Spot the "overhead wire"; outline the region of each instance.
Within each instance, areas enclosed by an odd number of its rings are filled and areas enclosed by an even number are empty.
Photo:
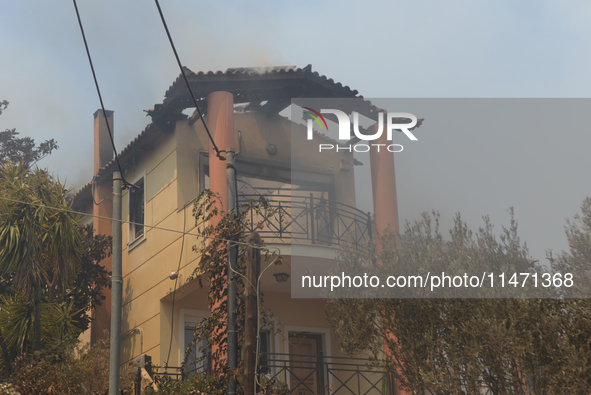
[[[256,293],[257,311],[256,309],[257,315],[256,342],[255,349],[255,374],[254,393],[257,393],[257,384],[260,385],[258,379],[260,348],[261,343],[260,334],[260,329],[261,325],[260,321],[261,295],[260,287],[261,279],[265,271],[269,269],[277,260],[281,258],[280,256],[277,256],[259,275],[257,279]]]
[[[76,12],[80,28],[86,51],[94,80],[100,103],[103,115],[105,121],[112,146],[117,165],[122,178],[122,180],[125,186],[138,187],[126,181],[123,175],[123,171],[120,163],[113,136],[107,117],[100,89],[96,75],[84,30],[79,11],[77,5],[76,0],[73,0],[74,5]]]
[[[56,207],[21,201],[4,197],[0,197],[0,200],[23,204],[50,209],[58,211],[66,212],[83,216],[109,220],[112,221],[116,221],[133,225],[138,225],[157,230],[167,231],[186,235],[225,242],[230,242],[237,245],[259,249],[262,251],[275,251],[280,255],[281,251],[278,247],[269,248],[260,246],[253,244],[227,239],[210,236],[189,232],[140,223],[109,217],[102,216]]]
[[[79,11],[77,5],[76,0],[73,0],[81,32],[102,111],[118,168],[123,182],[125,186],[137,187],[125,180],[113,136],[107,117],[105,108],[85,34]],[[217,156],[220,160],[225,160],[215,142],[205,121],[187,77],[174,43],[158,0],[154,0],[180,70],[184,80],[209,139],[212,144]],[[118,220],[122,223],[128,223],[134,225],[141,225],[158,230],[171,231],[177,233],[182,233],[182,240],[176,279],[173,294],[172,310],[174,311],[175,298],[178,281],[178,270],[180,270],[184,248],[185,235],[192,235],[207,238],[213,240],[228,241],[236,245],[240,245],[268,251],[269,249],[257,245],[186,232],[186,215],[184,207],[183,209],[183,231],[180,232],[174,229],[169,229],[143,224],[139,224],[130,221]],[[25,202],[4,198],[0,198],[4,200],[67,212],[85,216],[89,216],[88,214],[65,209]],[[171,336],[166,364],[168,365],[172,346],[173,334],[173,324],[174,320],[172,320],[171,329]],[[261,289],[257,289],[257,321],[260,321],[259,301]],[[259,334],[260,326],[257,322],[257,358],[258,360]],[[90,215],[94,218],[98,218],[107,219],[112,221],[117,219],[94,215]],[[97,203],[93,194],[93,204],[101,204],[104,199]],[[263,272],[271,266],[280,257],[277,257]],[[237,181],[235,176],[235,190],[237,194]],[[260,275],[257,284],[257,288],[260,288]],[[276,248],[277,251],[280,255],[280,250]],[[93,192],[94,190],[94,178],[93,180]],[[235,167],[233,172],[237,173]]]
[[[84,216],[115,221],[132,225],[140,225],[157,230],[169,231],[176,233],[182,233],[182,238],[181,249],[177,271],[177,277],[175,280],[175,287],[173,293],[173,300],[172,311],[174,311],[174,304],[178,280],[178,272],[180,269],[184,248],[184,243],[185,235],[190,235],[218,241],[228,242],[237,245],[254,248],[263,251],[269,251],[274,250],[278,254],[258,277],[256,289],[257,299],[257,361],[258,359],[258,352],[260,345],[260,281],[263,273],[281,258],[281,250],[276,247],[272,249],[253,243],[247,243],[188,232],[186,232],[186,214],[183,207],[183,232],[173,229],[165,228],[123,220],[119,220],[114,218],[90,214],[62,208],[21,201],[4,197],[0,197],[1,200],[38,207],[46,208],[58,211]],[[168,366],[172,346],[173,332],[173,322],[171,325],[171,337],[167,359],[165,366]],[[232,269],[231,270],[235,273],[245,278],[250,283],[244,275]],[[254,287],[254,283],[249,285]]]
[[[184,249],[185,236],[186,224],[186,206],[184,206],[182,211],[183,213],[183,233],[182,237],[181,248],[178,265],[176,273],[175,283],[173,292],[172,301],[172,311],[174,315],[175,300],[180,268]],[[172,345],[173,338],[174,318],[171,322],[171,333],[168,353],[165,366],[168,366]]]
[[[125,180],[111,129],[107,117],[95,70],[93,64],[76,0],[73,0],[80,28],[96,88],[103,114],[119,171],[125,186],[130,186],[134,187],[136,186]],[[174,43],[158,0],[155,0],[157,8],[180,70],[184,80],[209,139],[212,144],[217,156],[220,160],[225,160],[215,142],[205,121],[187,77]],[[240,245],[268,251],[271,250],[257,245],[186,232],[186,214],[183,208],[183,231],[181,232],[174,229],[170,229],[127,221],[121,220],[117,220],[123,223],[127,223],[135,225],[142,225],[154,229],[182,233],[182,240],[176,279],[173,294],[173,303],[172,307],[173,311],[178,278],[184,247],[185,235],[192,235],[210,239],[230,242],[236,245]],[[4,198],[0,199],[19,203],[48,208],[80,215],[89,216],[89,214],[53,207],[41,205]],[[166,365],[168,365],[171,351],[173,330],[171,325],[171,337]],[[259,303],[260,291],[257,289],[257,311],[259,315]],[[91,217],[113,220],[117,219],[102,216],[90,215]],[[257,350],[259,345],[259,337],[258,332],[259,326],[257,323]],[[237,181],[235,177],[235,189],[237,193]],[[266,268],[268,269],[279,257],[278,257]],[[260,276],[256,287],[260,286]],[[95,200],[93,195],[93,203],[98,204]],[[237,173],[235,167],[233,172]],[[280,249],[276,249],[280,254]]]
[[[105,200],[113,200],[109,197],[106,197],[97,202],[95,196],[95,188],[96,176],[94,176],[91,182],[91,191],[93,203],[98,206],[98,205],[102,204]]]
[[[216,152],[216,156],[221,160],[226,159],[221,156],[220,151],[212,137],[208,127],[205,121],[189,82],[182,64],[166,22],[163,12],[158,0],[155,0],[156,5],[172,49],[174,53],[176,60],[184,80],[203,125],[206,132],[213,147]],[[167,365],[169,360],[172,342],[172,336],[173,320],[171,323],[171,336],[167,360]],[[176,290],[176,281],[175,283],[175,290],[173,293],[172,307],[174,312],[174,306]],[[235,179],[235,191],[237,191],[237,187],[236,176]],[[236,207],[236,213],[238,213],[238,207]],[[234,172],[236,175],[236,171],[234,167]]]
[[[155,0],[155,2],[167,35],[173,51],[182,75],[201,120],[215,151],[216,151],[216,155],[220,160],[224,160],[220,153],[221,153],[214,141],[207,125],[205,121],[202,113],[199,107],[196,99],[189,83],[175,46],[164,16],[160,5],[158,0]]]

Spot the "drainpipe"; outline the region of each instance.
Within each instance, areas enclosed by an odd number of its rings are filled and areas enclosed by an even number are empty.
[[[235,273],[237,266],[237,245],[228,241],[228,301],[227,305],[228,311],[228,367],[231,369],[237,369],[237,338],[235,310],[237,302]],[[232,220],[235,218],[236,204],[236,171],[234,165],[234,149],[226,149],[227,184],[227,189],[228,211]],[[228,384],[228,395],[236,395],[236,384],[235,379],[231,377]]]

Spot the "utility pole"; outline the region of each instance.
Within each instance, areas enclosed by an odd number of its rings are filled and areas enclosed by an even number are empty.
[[[122,215],[122,178],[120,172],[114,172],[113,177],[113,200],[112,241],[112,254],[111,319],[110,346],[109,381],[109,395],[119,395],[120,377],[120,360],[121,338],[122,285],[122,225],[121,221]]]
[[[228,304],[228,367],[233,370],[237,368],[237,342],[236,319],[234,311],[237,303],[236,298],[236,286],[235,273],[237,265],[237,245],[230,241],[228,244]],[[234,149],[226,149],[226,167],[227,195],[228,211],[232,220],[235,218],[237,204],[236,199],[236,171],[234,165]],[[236,383],[234,378],[229,378],[227,395],[236,395]]]
[[[244,337],[245,345],[244,370],[245,379],[244,388],[244,395],[254,395],[256,391],[255,379],[258,367],[256,366],[257,348],[257,337],[259,333],[258,327],[257,296],[257,286],[256,286],[260,271],[260,264],[261,256],[260,249],[252,246],[248,246],[246,254],[246,282],[244,291],[245,299],[245,333]],[[252,245],[260,245],[260,235],[255,230],[246,240],[247,244]]]

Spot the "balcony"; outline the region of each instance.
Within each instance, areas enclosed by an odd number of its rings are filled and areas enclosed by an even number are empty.
[[[250,202],[271,209],[272,215],[265,219],[255,210],[251,209],[247,215],[248,222],[247,231],[251,232],[257,230],[266,243],[281,243],[304,244],[331,246],[337,247],[349,244],[359,249],[373,237],[372,221],[370,213],[365,213],[352,206],[315,196],[311,192],[306,196],[292,194],[292,190],[278,190],[271,194],[239,194],[239,203],[245,203]]]
[[[279,381],[285,382],[293,395],[393,395],[397,393],[393,388],[392,376],[388,374],[383,366],[376,366],[376,361],[363,358],[337,357],[333,356],[325,357],[322,353],[315,355],[267,353],[261,355],[261,374]],[[490,395],[499,394],[482,383],[475,388],[468,389],[464,388],[460,394]],[[424,395],[434,395],[443,393],[424,387],[423,391]]]
[[[387,394],[387,384],[388,376],[381,368],[372,368],[369,359],[341,357],[325,357],[321,354],[316,355],[267,353],[261,356],[261,372],[266,372],[267,377],[287,383],[292,394],[301,395],[323,394],[330,395],[380,395]]]
[[[292,395],[394,395],[392,377],[381,367],[375,366],[375,361],[363,358],[338,357],[332,356],[296,354],[272,353],[260,353],[259,375],[281,382],[286,383]],[[175,380],[184,380],[195,375],[209,375],[211,371],[210,355],[209,358],[185,369],[171,367],[159,369],[155,376],[167,376]],[[464,388],[460,394],[493,395],[500,393],[480,383],[476,388]],[[424,387],[424,395],[434,395],[442,393]]]
[[[321,354],[316,355],[267,353],[261,353],[259,374],[287,384],[291,394],[298,395],[314,395],[318,394],[331,395],[387,395],[387,383],[388,377],[380,368],[370,368],[370,360],[359,358],[337,357],[325,357]],[[181,368],[171,367],[158,369],[154,376],[167,376],[175,380],[185,380],[194,375],[206,375],[210,374],[211,365],[206,361],[201,361],[195,366],[188,366],[184,372]]]

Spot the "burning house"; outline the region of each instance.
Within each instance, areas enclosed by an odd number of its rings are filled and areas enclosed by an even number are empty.
[[[385,149],[371,155],[372,190],[376,222],[374,230],[370,215],[356,208],[354,174],[355,159],[352,152],[332,150],[316,156],[318,142],[335,143],[318,133],[315,146],[307,139],[305,125],[295,125],[279,113],[291,105],[291,98],[357,98],[359,93],[307,68],[281,67],[261,70],[240,68],[219,72],[195,73],[185,68],[186,76],[218,148],[235,150],[239,200],[258,199],[273,207],[277,215],[266,220],[259,231],[267,247],[280,249],[285,264],[271,267],[260,280],[266,306],[277,316],[261,331],[262,371],[287,382],[292,391],[303,394],[330,393],[376,394],[383,392],[383,373],[369,371],[363,361],[343,356],[325,317],[325,308],[323,299],[292,298],[290,281],[283,281],[291,275],[290,261],[297,252],[291,245],[305,246],[306,259],[321,263],[333,260],[337,248],[343,243],[368,238],[390,226],[397,231],[398,222],[393,154]],[[168,88],[163,101],[148,112],[153,121],[119,153],[119,160],[125,179],[136,186],[123,191],[123,229],[122,261],[123,287],[121,362],[126,364],[148,355],[155,365],[180,366],[196,325],[210,314],[207,302],[208,289],[187,281],[201,258],[191,249],[197,242],[192,207],[200,191],[208,188],[222,196],[222,202],[226,202],[226,164],[219,160],[198,114],[188,115],[182,112],[195,106],[182,75]],[[75,194],[74,209],[87,213],[96,233],[111,235],[113,171],[118,171],[105,123],[113,124],[113,112],[94,114],[94,178]],[[110,325],[110,291],[106,290],[106,301],[93,313],[95,317],[89,339],[96,340]],[[175,293],[171,273],[176,271],[179,287]],[[301,129],[301,133],[292,133],[293,127]],[[110,258],[103,263],[110,270]],[[294,160],[303,165],[293,168]],[[206,362],[198,369],[207,369]]]

